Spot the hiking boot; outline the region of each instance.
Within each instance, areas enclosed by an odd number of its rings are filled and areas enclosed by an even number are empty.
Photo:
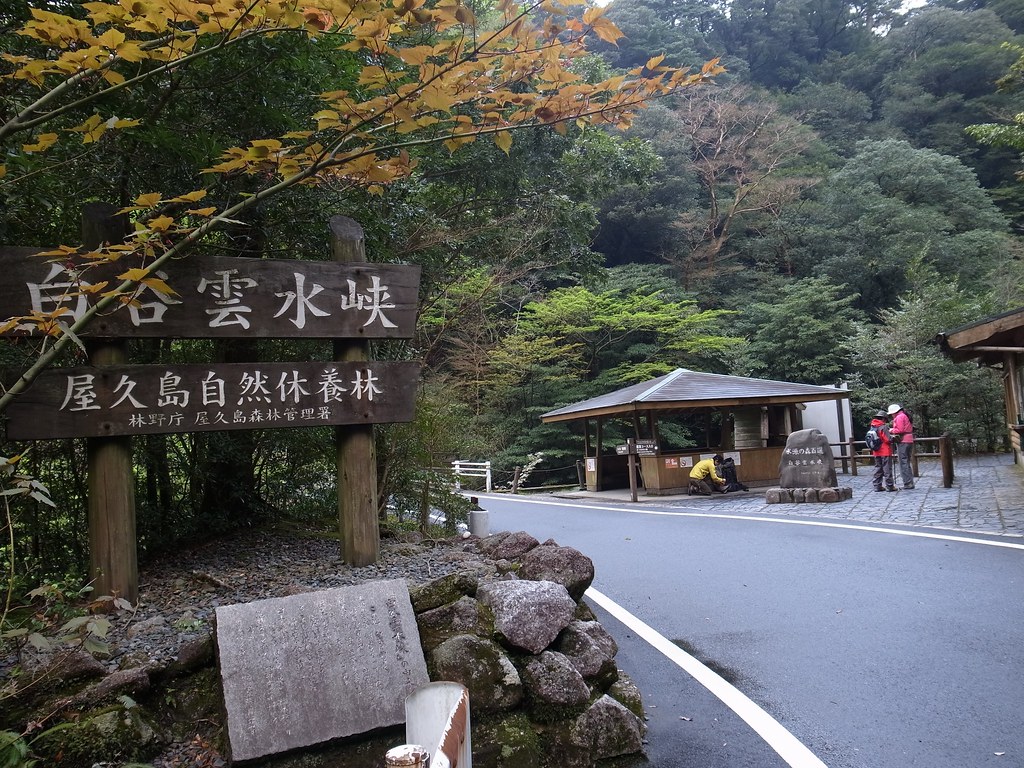
[[[905,490],[910,490],[914,489],[915,486],[912,484],[908,485],[904,485],[903,488]]]
[[[884,490],[883,488],[879,487],[873,489],[876,492],[883,492]]]
[[[896,487],[892,487],[890,488],[886,488],[886,491],[891,492],[896,492],[900,489],[894,488]]]

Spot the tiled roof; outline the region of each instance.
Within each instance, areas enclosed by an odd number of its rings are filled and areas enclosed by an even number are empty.
[[[685,369],[677,369],[671,373],[642,383],[629,386],[604,395],[547,412],[540,417],[545,422],[579,419],[593,416],[626,413],[634,411],[662,410],[773,404],[785,404],[846,398],[850,391],[831,387],[697,372]]]

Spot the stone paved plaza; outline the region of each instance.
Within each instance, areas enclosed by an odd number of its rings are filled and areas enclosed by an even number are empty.
[[[959,531],[1024,536],[1024,466],[1015,465],[1011,454],[957,456],[954,463],[954,480],[951,488],[942,488],[941,467],[936,459],[919,459],[919,475],[912,490],[901,490],[894,493],[874,492],[871,481],[872,465],[860,464],[857,476],[841,473],[837,461],[838,485],[853,488],[853,499],[834,503],[765,504],[763,489],[709,497],[671,496],[646,496],[639,490],[638,502],[728,514],[789,514],[802,517],[935,527]],[[629,490],[597,492],[573,491],[555,494],[562,498],[584,499],[605,503],[630,503]]]

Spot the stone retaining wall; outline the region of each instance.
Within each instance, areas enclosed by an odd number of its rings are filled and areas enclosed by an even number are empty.
[[[499,580],[482,580],[470,573],[453,574],[410,591],[431,679],[460,682],[469,689],[472,723],[473,764],[475,768],[588,768],[600,760],[641,752],[645,729],[640,692],[616,667],[617,645],[581,599],[594,574],[592,561],[577,551],[550,541],[540,544],[526,533],[499,533],[481,540],[477,546],[496,560],[503,577]]]

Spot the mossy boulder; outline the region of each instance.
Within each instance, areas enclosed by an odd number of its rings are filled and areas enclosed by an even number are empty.
[[[519,673],[499,645],[490,640],[466,634],[456,636],[444,642],[432,651],[427,659],[431,680],[444,680],[462,683],[468,690],[473,711],[483,713],[503,711],[514,708],[523,701],[523,689]]]
[[[554,651],[545,651],[538,656],[525,658],[520,664],[520,670],[532,718],[540,723],[574,718],[589,705],[590,690],[583,678],[565,655]]]
[[[223,698],[219,674],[215,668],[209,667],[193,674],[181,677],[169,684],[160,692],[159,711],[163,724],[171,730],[176,739],[185,739],[194,729],[195,723],[203,720],[216,721],[221,718],[223,709]]]
[[[645,717],[641,693],[639,689],[629,677],[620,671],[618,675],[618,680],[608,689],[607,694],[624,706],[641,720]]]
[[[156,754],[164,738],[138,707],[121,705],[87,714],[78,720],[63,723],[50,729],[35,739],[32,748],[42,759],[42,764],[62,768],[91,768],[95,763],[116,761],[123,762],[144,760]]]
[[[478,720],[473,723],[473,768],[536,768],[544,764],[541,740],[534,725],[522,712],[490,719]]]
[[[416,617],[421,644],[425,652],[429,652],[445,641],[459,634],[473,634],[481,636],[489,636],[493,630],[493,619],[491,613],[474,598],[463,596],[454,602],[420,613]]]
[[[615,659],[618,649],[616,642],[606,630],[596,621],[587,622],[573,621],[563,630],[554,648],[568,657],[585,680],[600,692],[605,692],[619,678]]]
[[[456,601],[463,596],[468,596],[472,597],[476,595],[478,584],[478,577],[469,572],[463,571],[439,578],[419,586],[415,586],[410,589],[410,596],[414,611],[418,614]]]
[[[571,742],[590,753],[591,759],[596,761],[636,753],[642,750],[645,727],[642,720],[617,701],[605,695],[596,700],[576,721],[571,732]]]

